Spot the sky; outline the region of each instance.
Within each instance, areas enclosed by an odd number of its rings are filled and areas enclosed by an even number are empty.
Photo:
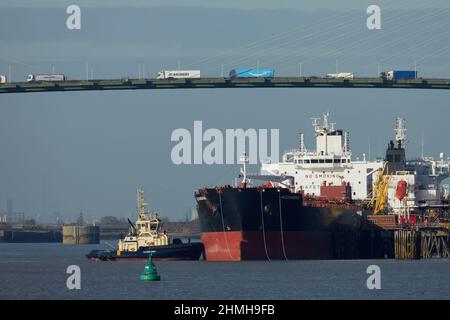
[[[71,4],[75,4],[86,7],[103,7],[107,6],[148,8],[164,6],[169,7],[197,7],[220,8],[231,8],[251,10],[259,9],[270,10],[276,9],[299,10],[319,10],[323,9],[340,10],[344,11],[359,8],[363,5],[375,4],[382,5],[388,5],[395,8],[403,8],[407,6],[413,7],[417,2],[411,1],[407,5],[403,2],[387,0],[372,1],[356,0],[343,0],[338,2],[334,0],[308,1],[303,1],[281,0],[276,1],[270,0],[230,0],[226,1],[218,0],[188,0],[130,0],[126,1],[120,0],[108,0],[107,4],[102,0],[79,0],[75,1],[61,0],[16,0],[12,3],[4,0],[0,2],[0,7],[63,7]],[[432,8],[449,8],[450,4],[446,3],[442,3],[436,0],[427,1],[427,7]]]
[[[193,192],[199,187],[232,182],[239,170],[237,165],[174,165],[169,156],[174,143],[170,141],[171,132],[179,127],[193,130],[194,120],[202,120],[204,128],[280,128],[280,151],[297,146],[298,132],[305,132],[307,145],[312,146],[311,118],[329,110],[338,127],[350,131],[351,146],[355,157],[370,153],[372,157],[383,155],[386,144],[392,137],[395,118],[399,116],[406,118],[408,129],[408,155],[412,158],[420,156],[422,135],[426,153],[437,158],[440,152],[450,153],[448,119],[450,115],[447,105],[450,93],[442,91],[367,89],[206,89],[202,90],[179,90],[16,94],[0,95],[0,211],[6,207],[6,198],[14,199],[14,209],[42,221],[53,221],[57,211],[67,220],[75,219],[81,210],[88,219],[106,215],[129,216],[135,209],[135,188],[144,185],[150,207],[173,219],[184,219],[194,205]],[[0,74],[11,75],[12,81],[23,81],[28,73],[60,72],[72,79],[85,79],[87,70],[95,78],[139,77],[139,64],[145,64],[146,77],[152,77],[162,69],[200,69],[203,76],[219,76],[236,67],[271,67],[280,76],[310,75],[323,75],[337,70],[354,72],[358,76],[376,76],[379,71],[417,67],[420,76],[431,78],[450,78],[449,2],[441,0],[423,2],[417,0],[377,1],[381,8],[382,30],[368,30],[366,25],[368,1],[151,1],[75,1],[0,1]],[[65,7],[74,3],[81,6],[81,30],[67,30]]]

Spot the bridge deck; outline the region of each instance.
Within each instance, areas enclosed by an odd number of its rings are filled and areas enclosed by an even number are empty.
[[[0,84],[0,93],[48,92],[82,91],[85,90],[125,90],[148,89],[191,89],[214,88],[393,88],[416,89],[450,89],[450,79],[410,79],[388,80],[381,78],[356,78],[352,80],[342,79],[335,79],[311,77],[277,77],[275,78],[237,78],[235,79],[221,78],[182,79],[168,80],[144,79],[88,80],[90,81],[73,80],[58,82],[36,82],[32,83],[22,82]]]

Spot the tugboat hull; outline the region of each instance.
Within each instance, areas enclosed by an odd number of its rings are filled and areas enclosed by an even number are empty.
[[[174,244],[162,246],[141,247],[136,252],[121,252],[110,250],[94,250],[85,256],[90,260],[103,261],[141,261],[148,260],[151,252],[152,256],[152,259],[156,261],[169,261],[192,260],[199,260],[200,257],[203,251],[203,243],[191,243],[189,244]]]

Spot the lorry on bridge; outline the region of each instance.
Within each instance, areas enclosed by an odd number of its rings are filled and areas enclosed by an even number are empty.
[[[229,74],[230,79],[231,78],[273,78],[274,76],[274,69],[262,69],[253,68],[249,69],[232,69]]]
[[[327,74],[326,73],[326,78],[341,79],[346,79],[353,80],[354,78],[354,73],[346,72],[339,72],[341,73]]]
[[[27,82],[48,82],[65,81],[66,79],[65,75],[63,74],[29,74],[27,77]]]
[[[7,77],[4,75],[0,75],[0,84],[8,83],[7,82]]]
[[[402,79],[416,79],[417,77],[417,71],[411,70],[389,70],[391,71],[381,73],[381,77],[387,79],[387,80]]]
[[[176,70],[170,71],[164,70],[157,73],[156,79],[160,80],[161,79],[191,79],[200,78],[201,74],[200,70]]]

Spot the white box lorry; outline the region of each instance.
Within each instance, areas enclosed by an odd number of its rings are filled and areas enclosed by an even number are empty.
[[[51,82],[60,81],[65,81],[66,79],[65,75],[61,74],[29,74],[27,77],[27,82],[36,82],[47,81]]]
[[[352,80],[354,79],[354,75],[353,73],[345,72],[340,72],[342,73],[328,74],[327,73],[326,78],[343,79],[348,79]]]
[[[164,70],[157,73],[156,79],[189,79],[200,78],[201,76],[200,70],[174,70],[170,71]]]

